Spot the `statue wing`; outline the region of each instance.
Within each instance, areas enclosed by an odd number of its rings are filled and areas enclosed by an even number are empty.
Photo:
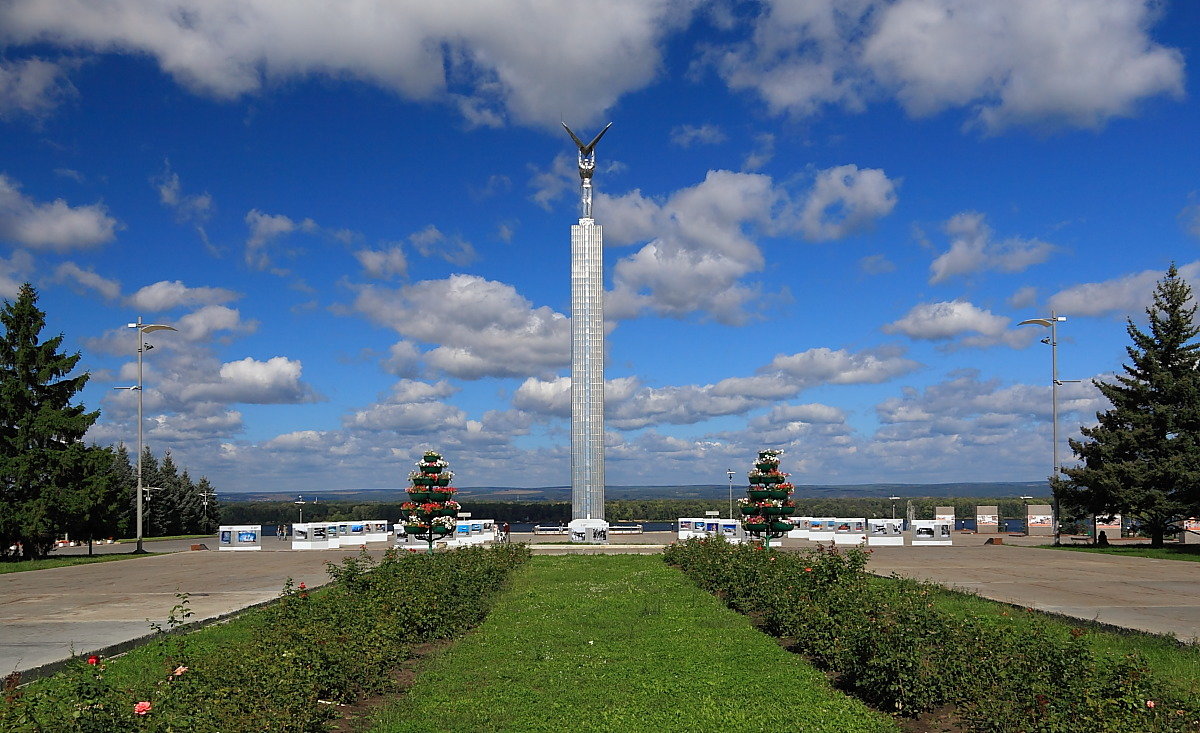
[[[563,127],[564,127],[572,139],[580,150],[582,154],[585,148],[584,145],[571,129],[567,126],[565,122],[562,122]]]
[[[595,137],[586,147],[584,151],[585,156],[591,153],[596,145],[611,126],[613,122],[609,122]]]
[[[581,155],[586,157],[591,155],[596,145],[611,126],[612,122],[608,123],[595,137],[589,144],[585,145],[566,124],[565,121],[561,123],[566,130],[579,149]]]

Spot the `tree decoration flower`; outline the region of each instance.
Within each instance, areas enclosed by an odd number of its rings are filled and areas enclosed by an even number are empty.
[[[437,451],[426,451],[416,465],[417,469],[409,473],[409,479],[413,485],[409,490],[411,501],[403,503],[401,509],[406,516],[404,523],[409,534],[428,542],[428,550],[432,553],[433,541],[454,531],[456,516],[462,507],[452,499],[456,490],[448,485],[455,474],[450,471],[448,462]]]

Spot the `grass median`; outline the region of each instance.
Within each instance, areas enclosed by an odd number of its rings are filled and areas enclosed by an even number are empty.
[[[379,713],[373,731],[380,733],[446,730],[499,731],[624,730],[776,730],[800,725],[806,731],[897,731],[891,719],[830,688],[825,676],[752,627],[749,621],[694,585],[655,555],[537,557],[515,574],[513,588],[499,599],[486,622],[447,653],[430,661],[407,695]]]

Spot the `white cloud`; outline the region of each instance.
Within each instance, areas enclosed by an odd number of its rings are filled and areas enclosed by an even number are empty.
[[[29,279],[29,273],[33,270],[34,262],[33,257],[27,252],[23,250],[15,250],[8,259],[0,257],[0,298],[15,300],[19,293],[21,285]]]
[[[180,280],[170,281],[163,280],[143,287],[128,298],[129,305],[139,310],[148,311],[164,311],[182,306],[219,304],[240,298],[239,294],[229,289],[214,287],[188,287]]]
[[[242,321],[239,310],[220,305],[208,305],[179,319],[175,325],[182,336],[189,341],[202,341],[219,331],[227,331],[235,333],[253,333],[258,327],[258,321]]]
[[[10,119],[20,114],[36,117],[42,117],[54,110],[63,100],[75,91],[65,76],[70,67],[70,63],[53,62],[34,57],[15,61],[0,60],[0,119]]]
[[[185,385],[179,392],[180,398],[187,402],[201,401],[222,403],[237,402],[248,404],[292,404],[318,401],[320,397],[306,384],[301,381],[302,366],[300,361],[278,356],[262,362],[249,357],[237,361],[221,364],[215,380],[195,382]]]
[[[82,268],[73,262],[64,262],[55,269],[55,276],[58,280],[71,282],[88,289],[93,290],[108,300],[116,300],[120,298],[120,284],[115,280],[105,278],[92,270]]]
[[[1037,288],[1030,286],[1025,286],[1014,292],[1007,300],[1007,304],[1014,309],[1022,309],[1031,307],[1035,305],[1037,301]]]
[[[1016,125],[1097,127],[1113,117],[1131,115],[1140,101],[1159,95],[1183,95],[1183,54],[1165,47],[1151,40],[1146,32],[1158,15],[1154,3],[1141,0],[1009,0],[1000,4],[959,0],[812,0],[802,3],[768,0],[765,11],[752,20],[752,39],[710,52],[706,58],[733,89],[754,89],[773,111],[808,116],[831,104],[855,111],[876,95],[895,95],[911,115],[924,116],[949,108],[972,109],[973,122],[992,132]]]
[[[945,225],[945,230],[951,237],[950,249],[936,258],[930,266],[931,272],[930,282],[935,284],[957,275],[965,275],[987,270],[1006,272],[1020,272],[1035,264],[1043,262],[1057,249],[1054,245],[1038,240],[1026,240],[1011,238],[998,243],[992,240],[992,230],[986,225],[984,215],[976,212],[963,212],[951,218]]]
[[[871,275],[885,274],[896,270],[896,265],[883,254],[877,254],[860,258],[858,262],[859,268],[865,273]]]
[[[684,148],[688,148],[698,145],[710,145],[722,143],[728,138],[719,126],[709,123],[697,126],[685,124],[673,128],[670,133],[671,143]]]
[[[404,277],[407,273],[407,259],[400,244],[381,250],[371,250],[367,249],[356,251],[354,255],[368,276],[380,279],[387,279],[397,276]]]
[[[429,257],[436,256],[454,265],[463,266],[469,264],[476,259],[476,252],[472,244],[458,236],[448,237],[431,224],[424,229],[409,236],[409,241],[423,257]]]
[[[116,220],[109,216],[106,207],[99,203],[74,208],[61,199],[48,203],[39,203],[21,193],[19,184],[0,172],[0,239],[38,249],[61,251],[91,247],[111,241],[120,225]]]
[[[966,301],[957,300],[915,305],[903,318],[882,327],[885,333],[900,333],[919,340],[947,341],[972,333],[977,335],[963,338],[960,343],[964,346],[986,347],[1002,343],[1014,347],[1026,345],[1034,337],[1030,331],[1010,329],[1011,319],[993,314]]]
[[[999,4],[985,3],[965,4],[958,0],[901,0],[881,10],[876,30],[865,44],[863,59],[877,77],[893,88],[910,113],[924,116],[952,106],[977,106],[977,123],[993,131],[1020,124],[1056,123],[1096,128],[1112,117],[1131,115],[1140,100],[1160,94],[1181,95],[1183,90],[1183,54],[1153,42],[1145,32],[1154,19],[1153,4],[1140,0],[1012,0]]]
[[[878,169],[861,169],[851,164],[820,171],[800,213],[800,228],[808,239],[816,241],[839,239],[860,230],[876,219],[888,215],[896,204],[895,181],[888,179],[885,173]]]
[[[554,372],[570,363],[570,329],[567,317],[545,306],[536,308],[509,285],[469,275],[454,275],[446,279],[423,281],[394,290],[367,286],[360,289],[354,307],[377,322],[389,327],[408,340],[437,346],[423,355],[429,366],[451,376],[466,379],[475,379],[490,376],[523,377]]]
[[[245,261],[249,266],[262,270],[270,269],[273,261],[267,245],[279,238],[294,231],[314,232],[320,229],[312,219],[306,218],[298,222],[284,215],[269,215],[254,209],[246,214],[245,221],[250,231],[250,235],[245,244]]]
[[[766,366],[759,370],[765,372],[782,372],[799,385],[809,387],[824,383],[835,384],[876,384],[885,382],[918,369],[921,364],[902,356],[903,350],[891,347],[855,352],[818,347],[790,355],[778,355]]]
[[[97,3],[75,0],[47,5],[39,0],[17,0],[0,5],[0,25],[13,43],[52,42],[72,49],[133,52],[155,58],[163,70],[194,91],[226,99],[257,91],[269,82],[321,74],[356,78],[416,100],[439,99],[456,106],[472,125],[495,125],[506,119],[556,126],[563,111],[583,123],[614,104],[622,94],[649,84],[658,74],[661,62],[659,46],[664,34],[687,23],[691,7],[663,0],[617,0],[599,5],[576,0],[553,3],[404,2],[348,6],[319,3],[280,3],[269,0],[211,0],[163,5],[126,0]]]
[[[630,318],[645,310],[664,316],[678,318],[703,310],[720,322],[735,323],[745,320],[744,305],[755,291],[739,284],[740,277],[763,268],[763,256],[749,233],[756,226],[769,226],[773,220],[773,212],[782,195],[765,175],[710,170],[701,184],[677,191],[661,204],[647,199],[636,191],[618,199],[599,196],[597,207],[613,204],[614,211],[630,214],[630,223],[618,229],[615,238],[618,242],[653,231],[657,237],[634,254],[619,260],[613,271],[613,290],[606,298],[606,317],[613,319]]]
[[[1095,316],[1110,313],[1131,317],[1146,309],[1152,302],[1156,283],[1167,275],[1165,270],[1147,270],[1104,281],[1077,285],[1061,291],[1051,296],[1048,302],[1049,307],[1058,313],[1076,316]],[[1194,290],[1200,283],[1200,259],[1178,267],[1180,276],[1191,283]]]
[[[754,137],[755,147],[746,155],[741,168],[746,171],[756,171],[769,162],[775,155],[775,136],[770,133],[761,133]]]

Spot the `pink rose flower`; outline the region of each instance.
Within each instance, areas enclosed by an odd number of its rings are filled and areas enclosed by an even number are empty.
[[[152,704],[147,701],[142,701],[135,704],[133,711],[135,715],[143,716],[149,713],[152,708]]]

